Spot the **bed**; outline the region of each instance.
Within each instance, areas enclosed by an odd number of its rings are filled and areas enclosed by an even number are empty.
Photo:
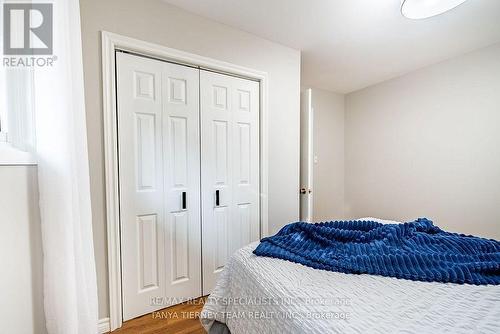
[[[203,326],[210,333],[333,333],[498,333],[500,329],[500,286],[421,282],[371,275],[355,275],[319,270],[283,260],[257,256],[252,253],[258,242],[240,249],[232,256],[204,307],[200,317]]]

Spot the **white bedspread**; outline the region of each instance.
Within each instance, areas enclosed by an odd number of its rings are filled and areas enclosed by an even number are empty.
[[[201,321],[206,330],[210,329],[215,320],[226,324],[232,334],[247,333],[448,333],[500,333],[500,286],[480,286],[419,282],[378,276],[345,274],[314,269],[298,264],[282,260],[255,256],[252,252],[259,243],[254,243],[237,251],[226,266],[201,315]]]

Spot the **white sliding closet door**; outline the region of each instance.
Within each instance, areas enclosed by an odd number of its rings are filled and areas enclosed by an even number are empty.
[[[210,293],[216,282],[218,275],[233,252],[245,245],[259,239],[260,231],[259,198],[259,82],[252,81],[202,70],[200,72],[202,167],[201,173],[202,181],[202,203],[203,225],[202,233],[203,255],[203,294]]]
[[[123,316],[126,320],[176,303],[174,298],[193,298],[201,295],[200,177],[199,106],[199,70],[192,68],[117,52],[117,89],[118,135],[120,208],[121,228]]]

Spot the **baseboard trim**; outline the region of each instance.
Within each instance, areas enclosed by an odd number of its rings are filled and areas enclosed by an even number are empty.
[[[109,333],[110,331],[110,319],[108,318],[103,318],[98,320],[98,333],[101,334]]]

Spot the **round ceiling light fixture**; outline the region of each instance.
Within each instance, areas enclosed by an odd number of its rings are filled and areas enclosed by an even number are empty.
[[[403,0],[401,7],[401,11],[402,15],[410,19],[422,19],[431,17],[442,14],[462,4],[468,0]]]

